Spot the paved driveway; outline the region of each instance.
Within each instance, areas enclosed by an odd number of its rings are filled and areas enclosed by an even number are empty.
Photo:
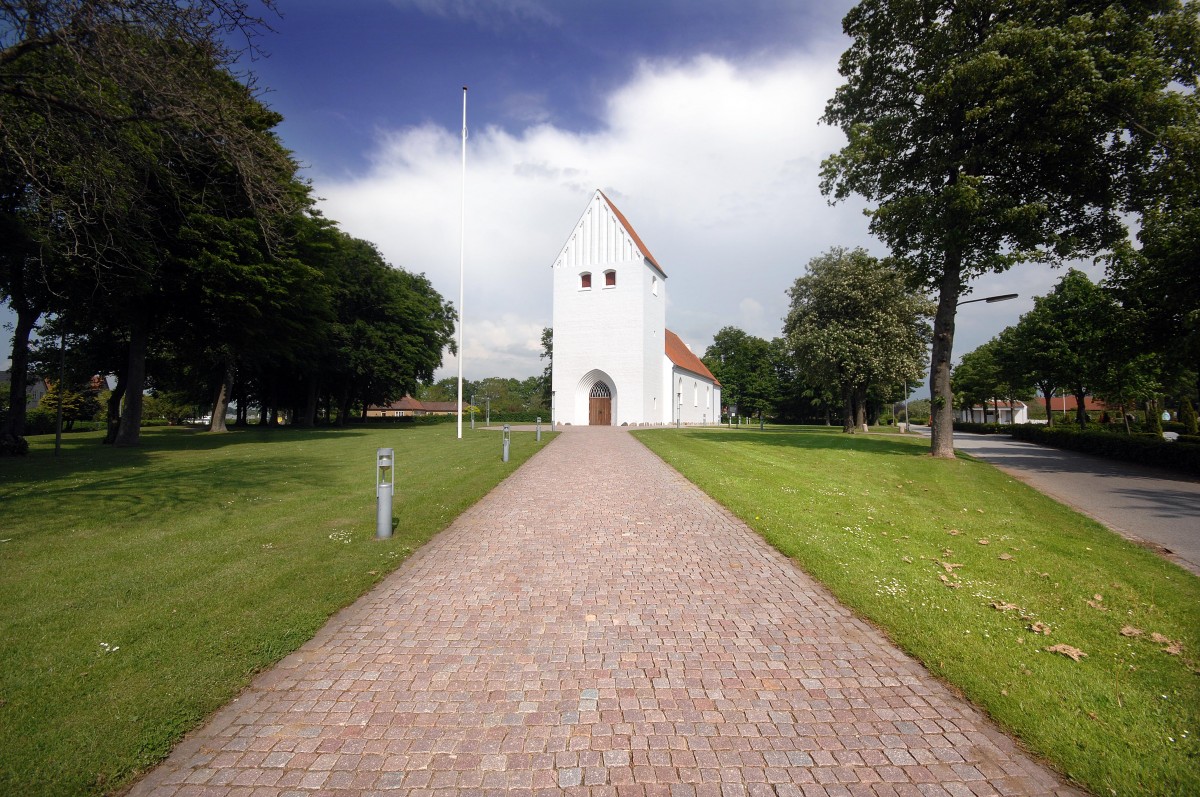
[[[1126,537],[1164,549],[1165,555],[1200,576],[1200,480],[1176,473],[1013,440],[1007,436],[955,433],[955,448],[1001,467],[1040,491],[1082,512]]]
[[[134,787],[132,795],[182,795],[560,794],[702,797],[706,795],[1018,795],[1078,793],[1020,751],[1013,742],[734,518],[619,428],[570,428],[379,585],[179,746],[167,762]]]

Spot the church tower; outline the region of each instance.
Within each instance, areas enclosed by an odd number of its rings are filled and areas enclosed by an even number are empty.
[[[670,381],[664,375],[665,273],[624,216],[601,191],[596,191],[553,265],[553,382],[554,422],[577,425],[609,425],[657,423],[670,416],[670,398],[661,394]]]

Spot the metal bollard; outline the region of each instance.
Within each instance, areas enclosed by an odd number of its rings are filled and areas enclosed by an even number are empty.
[[[536,424],[535,428],[536,432],[536,442],[541,443],[541,431],[540,426],[542,418],[539,415],[536,419]]]
[[[510,425],[506,424],[503,426],[502,439],[502,462],[506,463],[509,461],[510,439]]]
[[[390,448],[378,448],[377,453],[377,470],[376,481],[377,503],[377,518],[376,539],[389,539],[392,535],[392,525],[394,482],[394,450]]]

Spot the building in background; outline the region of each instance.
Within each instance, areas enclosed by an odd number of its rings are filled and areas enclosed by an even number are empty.
[[[684,343],[665,327],[666,273],[625,217],[600,190],[596,191],[553,265],[553,419],[556,424],[609,425],[711,424],[720,422],[720,383]]]

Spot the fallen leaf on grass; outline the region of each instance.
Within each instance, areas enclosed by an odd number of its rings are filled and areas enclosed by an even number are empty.
[[[901,560],[907,563],[911,563],[914,561],[911,557],[907,556],[903,556]]]
[[[1011,554],[1003,553],[998,556],[999,560],[1008,561],[1015,559]]]
[[[999,611],[1010,611],[1019,608],[1017,605],[1005,602],[998,602],[992,602],[991,607]]]
[[[976,509],[976,512],[981,514],[985,512],[984,511],[983,509]]]
[[[1057,644],[1044,649],[1047,651],[1057,653],[1068,657],[1077,662],[1088,655],[1081,650],[1065,644]]]
[[[953,551],[948,548],[944,548],[942,552],[942,557],[949,557],[953,555]]]
[[[980,539],[978,540],[978,544],[983,545],[987,545],[989,544],[989,540],[985,538],[986,539]]]
[[[1128,637],[1137,637],[1143,635],[1144,631],[1141,629],[1127,625],[1121,628],[1119,633],[1123,636]]]
[[[1182,652],[1182,643],[1177,641],[1172,640],[1161,634],[1155,632],[1151,634],[1151,640],[1157,643],[1168,645],[1161,651],[1172,655],[1180,655]]]
[[[959,536],[962,532],[956,529],[951,529],[947,532],[952,536]]]
[[[1028,628],[1030,631],[1044,635],[1050,635],[1050,627],[1044,623],[1039,621],[1031,624]]]
[[[1090,599],[1085,602],[1090,607],[1102,611],[1108,611],[1108,608],[1103,606],[1099,602],[1095,600]]]
[[[961,583],[957,582],[953,582],[944,574],[939,574],[939,579],[948,587],[953,589],[957,589],[961,587]]]
[[[962,564],[958,563],[953,563],[938,561],[938,562],[944,569],[948,573],[953,573],[954,570],[963,566]]]

